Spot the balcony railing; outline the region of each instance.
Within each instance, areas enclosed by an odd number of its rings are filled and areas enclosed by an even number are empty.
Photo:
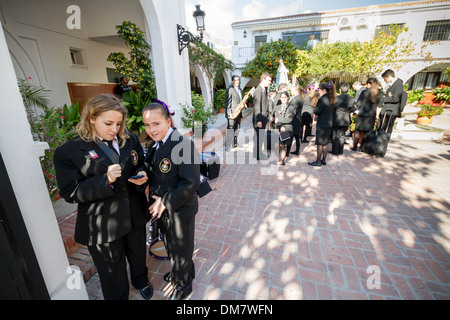
[[[253,46],[251,47],[245,47],[239,48],[238,54],[239,58],[245,58],[254,57],[256,55],[255,51],[255,47]]]

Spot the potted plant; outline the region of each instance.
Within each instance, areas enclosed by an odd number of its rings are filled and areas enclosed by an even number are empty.
[[[201,127],[202,135],[206,132],[209,123],[215,123],[216,117],[213,113],[211,109],[206,106],[204,100],[203,96],[192,92],[192,106],[186,104],[181,106],[183,110],[184,114],[181,119],[185,128],[191,128],[194,133],[196,132],[195,128]]]
[[[217,93],[214,94],[214,105],[216,109],[220,113],[224,113],[225,107],[225,98],[226,90],[224,89],[219,89]]]
[[[425,95],[425,90],[423,89],[414,89],[416,90],[409,91],[408,94],[408,98],[407,103],[413,104],[413,105],[424,99]]]
[[[443,88],[437,88],[432,91],[437,100],[443,101],[445,105],[448,105],[450,102],[450,87],[445,87]]]
[[[418,124],[427,125],[431,123],[432,119],[433,116],[437,114],[438,115],[442,113],[443,111],[443,105],[442,103],[440,104],[421,104],[417,106],[418,108],[419,106],[420,110],[417,114],[417,122]]]

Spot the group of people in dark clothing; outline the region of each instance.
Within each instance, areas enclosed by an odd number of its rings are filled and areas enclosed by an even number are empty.
[[[285,165],[286,159],[290,154],[299,155],[301,142],[308,143],[307,137],[311,135],[312,122],[315,118],[316,124],[316,134],[315,143],[317,147],[317,155],[316,160],[307,164],[314,166],[327,165],[326,159],[329,152],[328,147],[331,140],[331,153],[335,155],[343,155],[344,145],[348,136],[347,133],[352,122],[352,114],[356,116],[356,124],[351,151],[360,151],[362,143],[366,134],[376,128],[391,133],[396,117],[401,116],[403,87],[402,80],[395,78],[395,72],[389,69],[381,75],[385,82],[390,85],[384,95],[381,89],[381,84],[375,77],[369,78],[363,87],[359,82],[353,83],[353,88],[357,91],[355,97],[349,96],[350,84],[345,82],[340,85],[340,94],[336,95],[335,84],[331,81],[310,85],[305,91],[298,85],[291,87],[291,96],[287,90],[288,84],[280,84],[277,92],[269,92],[268,98],[269,102],[268,109],[268,129],[278,129],[280,150],[279,165]],[[383,116],[389,112],[389,123]],[[290,151],[295,139],[295,151]],[[381,120],[376,122],[379,115]]]

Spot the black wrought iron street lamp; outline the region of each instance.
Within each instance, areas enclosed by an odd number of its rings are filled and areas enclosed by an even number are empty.
[[[191,41],[202,42],[203,38],[203,32],[205,29],[205,23],[204,18],[206,13],[200,9],[200,5],[195,5],[196,9],[193,13],[193,17],[196,19],[197,29],[200,33],[200,37],[196,37],[190,32],[185,30],[182,26],[177,24],[178,41],[179,53],[181,55],[183,49],[187,47]]]

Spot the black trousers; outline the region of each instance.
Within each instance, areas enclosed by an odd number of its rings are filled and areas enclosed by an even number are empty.
[[[236,143],[237,145],[237,139],[241,125],[242,118],[242,114],[241,114],[234,119],[227,119],[228,125],[227,123],[226,142],[226,150],[230,150]]]
[[[187,292],[192,288],[192,281],[195,276],[195,269],[193,260],[195,224],[195,217],[186,221],[182,221],[179,219],[171,219],[167,211],[161,217],[161,223],[159,224],[165,246],[172,268],[172,284],[176,290]]]
[[[255,127],[254,143],[253,152],[254,157],[258,160],[266,160],[262,158],[265,154],[262,151],[262,149],[263,143],[266,138],[266,131],[265,126],[264,124],[263,128],[259,128]]]
[[[311,115],[307,113],[306,114],[302,114],[302,127],[301,136],[302,140],[306,140],[307,137],[311,135],[312,127],[312,122],[313,120]]]
[[[130,267],[130,274],[132,285],[137,289],[143,289],[148,283],[148,270],[146,264],[146,225],[135,227],[126,235],[112,242],[92,246],[88,246],[88,250],[91,255],[99,275],[103,294],[105,300],[128,300],[129,294],[129,282],[127,272],[127,260]]]
[[[344,145],[345,141],[345,132],[347,131],[348,127],[349,126],[336,126],[338,127],[333,127],[333,133],[332,138],[333,136],[332,143],[332,154],[337,155],[343,154]]]

